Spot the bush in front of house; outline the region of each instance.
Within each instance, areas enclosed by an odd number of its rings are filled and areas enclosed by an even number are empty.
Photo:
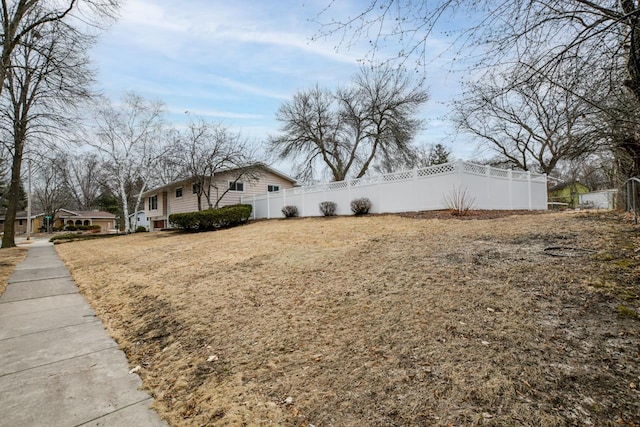
[[[325,216],[334,216],[336,213],[337,208],[337,204],[334,202],[328,201],[324,201],[326,202],[321,202],[319,205],[320,212]]]
[[[286,218],[298,217],[299,216],[299,212],[297,207],[292,205],[287,205],[289,206],[284,206],[281,210],[283,214]]]
[[[367,198],[360,198],[354,199],[351,203],[351,211],[356,215],[363,215],[368,213],[371,208],[371,201]]]
[[[97,231],[101,230],[101,226],[97,225],[68,225],[64,227],[65,232],[66,231]]]
[[[136,233],[145,232],[147,232],[147,228],[143,226],[137,226],[135,230]]]
[[[249,219],[252,209],[252,205],[237,204],[215,209],[210,209],[199,211],[184,213],[177,213],[169,215],[169,221],[176,227],[188,231],[204,231],[235,226],[244,223]]]

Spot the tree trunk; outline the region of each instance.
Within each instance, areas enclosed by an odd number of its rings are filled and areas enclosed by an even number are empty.
[[[8,208],[5,215],[4,230],[2,241],[2,248],[6,248],[15,247],[15,222],[17,214],[17,210],[20,194],[21,170],[23,147],[24,143],[20,143],[16,148],[13,158],[11,180],[8,201]]]
[[[146,189],[147,181],[147,179],[145,179],[138,194],[134,208],[134,217],[133,224],[131,228],[131,230],[135,232],[137,230],[138,224],[138,217],[137,213],[139,209],[142,199],[142,195]],[[128,218],[127,221],[128,223]]]
[[[128,202],[123,179],[119,179],[119,185],[123,216],[123,220],[125,228],[125,232],[128,233],[130,232],[129,215]]]

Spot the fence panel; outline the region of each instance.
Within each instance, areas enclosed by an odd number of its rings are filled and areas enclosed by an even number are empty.
[[[447,209],[451,207],[448,199],[463,192],[472,209],[507,210],[515,209],[542,210],[547,208],[546,176],[524,172],[499,169],[465,162],[456,162],[426,168],[358,179],[283,190],[279,192],[243,198],[242,203],[253,204],[253,218],[276,218],[283,217],[281,210],[284,205],[296,206],[301,216],[320,216],[319,204],[325,200],[337,203],[337,215],[350,215],[350,202],[357,198],[365,197],[370,199],[372,203],[371,213],[391,213],[398,212]]]

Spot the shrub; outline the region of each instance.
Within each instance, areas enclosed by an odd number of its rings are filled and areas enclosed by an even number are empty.
[[[335,202],[325,201],[326,202],[321,202],[319,205],[320,212],[325,216],[334,216],[336,213],[337,208],[337,204]]]
[[[289,206],[284,206],[281,211],[286,218],[297,217],[299,216],[299,213],[297,207],[292,205],[287,205]]]
[[[79,225],[74,227],[78,230],[89,231],[99,230],[102,228],[98,225]]]
[[[252,206],[239,204],[237,205],[231,205],[216,209],[209,209],[201,211],[171,214],[168,220],[176,227],[188,231],[201,231],[210,230],[238,225],[248,220],[251,214]]]
[[[354,199],[351,203],[351,211],[356,215],[363,215],[368,213],[371,207],[371,201],[367,198],[360,198]]]
[[[107,238],[121,236],[117,234],[87,234],[69,233],[64,234],[60,234],[50,237],[49,241],[55,244],[74,241],[83,240],[95,239],[102,238]]]
[[[147,231],[146,227],[142,226],[137,226],[135,230],[136,233],[143,232],[147,232]]]
[[[448,194],[444,196],[444,202],[447,207],[452,213],[454,215],[464,216],[472,209],[475,202],[475,198],[467,194],[467,188],[458,187],[458,188],[454,186]]]
[[[76,231],[79,229],[75,226],[69,225],[65,227],[65,230],[68,231]]]

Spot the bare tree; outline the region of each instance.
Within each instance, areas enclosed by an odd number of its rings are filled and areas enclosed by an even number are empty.
[[[596,151],[599,147],[601,135],[595,122],[600,110],[579,94],[585,91],[597,90],[575,70],[568,70],[561,80],[551,83],[546,79],[509,69],[498,74],[485,75],[480,82],[470,84],[464,100],[455,103],[455,119],[460,129],[478,138],[502,159],[518,169],[535,171],[550,174],[561,161],[578,159]]]
[[[134,199],[133,212],[137,211],[142,196],[152,176],[151,170],[154,166],[157,159],[166,152],[166,148],[159,145],[164,124],[163,119],[164,105],[158,101],[148,101],[133,93],[129,93],[124,96],[121,105],[115,106],[105,99],[98,108],[94,116],[96,140],[87,142],[97,150],[102,158],[105,170],[109,172],[114,184],[111,188],[120,200],[122,217],[125,223],[125,231],[130,232],[132,227],[128,220],[131,209],[128,202]]]
[[[417,110],[429,99],[426,90],[411,80],[407,73],[387,67],[373,69],[363,68],[350,85],[333,92],[317,87],[296,94],[291,102],[284,103],[279,109],[276,118],[283,123],[281,134],[270,138],[270,148],[281,158],[291,158],[298,161],[298,176],[304,179],[311,179],[319,166],[327,167],[334,181],[345,180],[348,176],[363,177],[374,161],[384,162],[396,158],[411,158],[414,154],[411,140],[422,124],[416,117]]]
[[[68,0],[62,1],[40,0],[16,0],[12,1],[2,0],[0,4],[2,31],[0,35],[2,43],[2,55],[0,61],[0,96],[5,88],[4,84],[8,74],[13,65],[12,58],[15,50],[18,46],[31,43],[30,38],[49,31],[48,27],[52,24],[66,22],[80,18],[84,23],[95,26],[113,18],[117,12],[120,2],[116,0]]]
[[[434,144],[423,144],[415,147],[409,156],[396,157],[391,159],[385,159],[374,166],[377,173],[392,173],[401,170],[405,170],[417,168],[423,168],[435,165],[447,163],[452,161],[450,150],[440,143]]]
[[[73,28],[61,22],[54,21],[45,26],[39,27],[39,31],[26,34],[12,52],[11,68],[6,70],[5,87],[1,100],[4,107],[0,116],[0,124],[3,140],[12,155],[11,176],[8,205],[2,247],[15,246],[14,235],[14,223],[19,198],[22,160],[28,141],[32,151],[54,145],[59,141],[65,139],[63,133],[74,124],[73,118],[74,108],[91,95],[89,87],[93,74],[88,67],[88,61],[85,52],[92,39],[83,36]],[[37,19],[39,14],[30,18]]]
[[[615,159],[612,153],[603,150],[576,161],[569,161],[559,164],[557,170],[557,178],[565,182],[574,182],[578,181],[585,185],[591,190],[602,190],[614,188],[618,185],[617,180],[617,169]]]
[[[233,187],[228,185],[229,179],[234,184],[240,181],[250,181],[256,178],[256,160],[250,145],[239,133],[233,132],[223,125],[210,123],[201,119],[191,120],[187,128],[181,132],[171,156],[176,165],[180,168],[183,178],[191,178],[193,182],[193,192],[197,195],[198,211],[203,209],[203,197],[206,201],[208,208],[217,208],[220,201]],[[224,172],[226,179],[222,182],[216,180],[215,175]]]
[[[58,159],[63,176],[65,188],[69,195],[70,199],[69,203],[71,208],[82,210],[90,210],[96,207],[97,200],[101,193],[103,185],[102,184],[105,178],[103,173],[98,155],[94,152],[87,152],[87,153],[72,155],[65,154]]]
[[[613,93],[623,86],[633,95],[635,107],[626,110],[624,143],[618,144],[618,153],[631,162],[630,173],[640,173],[640,139],[638,132],[640,97],[640,4],[634,0],[598,2],[590,0],[488,0],[473,2],[458,0],[370,0],[360,12],[348,17],[335,16],[334,0],[318,14],[319,30],[318,37],[339,34],[341,38],[340,46],[349,47],[363,39],[372,45],[369,57],[379,61],[385,49],[395,50],[394,58],[403,61],[414,59],[419,67],[426,67],[432,57],[428,42],[433,33],[438,31],[438,24],[448,19],[468,23],[460,29],[448,32],[452,36],[451,47],[473,67],[498,65],[510,61],[538,60],[527,63],[532,71],[554,85],[576,58],[588,59],[593,72],[603,75]]]
[[[167,127],[160,136],[162,140],[161,144],[166,150],[166,154],[156,158],[154,166],[151,170],[151,181],[150,185],[166,185],[181,179],[185,177],[184,169],[177,157],[181,157],[182,153],[178,150],[181,140],[181,135],[180,131],[173,127]]]
[[[65,172],[66,160],[64,156],[60,156],[52,159],[46,159],[38,164],[34,173],[35,178],[33,187],[35,205],[47,216],[54,217],[59,210],[69,205],[71,198],[65,180]]]

